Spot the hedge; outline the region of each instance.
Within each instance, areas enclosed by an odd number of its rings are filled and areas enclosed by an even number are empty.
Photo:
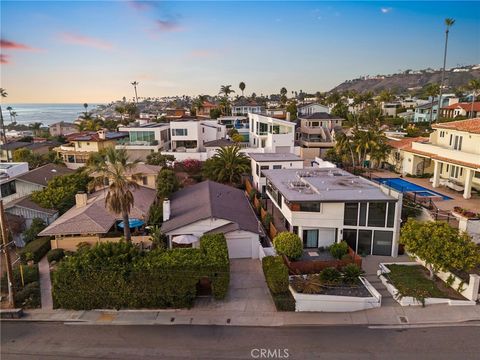
[[[38,265],[31,266],[21,265],[23,270],[24,287],[22,285],[20,268],[16,266],[13,270],[13,285],[16,291],[15,298],[15,303],[17,307],[30,308],[39,308],[41,304],[40,298],[41,300],[39,281]],[[5,272],[1,280],[1,291],[7,294],[8,290],[7,274]]]
[[[57,249],[52,249],[48,251],[47,255],[47,259],[50,264],[53,261],[57,262],[61,260],[65,255],[64,250],[60,248],[55,248]]]
[[[98,244],[91,248],[83,250],[62,260],[52,275],[53,290],[52,294],[55,307],[68,309],[121,308],[179,308],[192,306],[196,296],[196,287],[200,279],[204,277],[210,278],[214,297],[220,299],[226,296],[229,282],[229,268],[228,251],[224,234],[215,234],[202,236],[200,249],[192,249],[155,250],[148,252],[143,252],[130,243],[123,242]]]
[[[19,253],[21,259],[24,263],[30,259],[37,263],[47,254],[51,247],[50,239],[47,237],[43,237],[32,241],[25,246]],[[31,258],[26,258],[30,252]]]
[[[262,259],[262,266],[266,281],[269,288],[273,294],[277,294],[284,293],[289,291],[288,286],[289,286],[288,269],[285,265],[282,258],[279,256],[267,256]]]

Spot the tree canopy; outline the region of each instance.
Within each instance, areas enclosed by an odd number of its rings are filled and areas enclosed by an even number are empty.
[[[241,176],[249,172],[250,170],[250,160],[245,154],[240,152],[240,148],[237,146],[231,146],[227,147],[224,147],[217,149],[215,155],[206,161],[203,168],[205,177],[211,180],[223,183],[232,184],[239,184],[241,181]]]

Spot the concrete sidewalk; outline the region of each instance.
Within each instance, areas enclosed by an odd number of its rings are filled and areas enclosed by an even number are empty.
[[[43,310],[49,310],[53,309],[52,290],[51,285],[50,270],[50,266],[46,256],[44,256],[38,264],[39,272],[39,276],[41,295],[41,305]]]
[[[311,325],[413,325],[451,323],[460,323],[470,321],[480,321],[480,306],[459,306],[435,305],[423,308],[419,307],[386,307],[349,313],[307,313],[285,312],[255,312],[206,310],[193,309],[187,310],[95,310],[87,311],[49,310],[40,309],[27,311],[25,317],[16,321],[56,321],[82,324],[135,325],[222,325],[245,326],[288,326]]]

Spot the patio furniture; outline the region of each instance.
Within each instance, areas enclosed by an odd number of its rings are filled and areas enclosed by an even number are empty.
[[[138,228],[144,225],[144,221],[143,221],[139,219],[131,218],[133,219],[129,219],[129,229]],[[124,227],[124,223],[122,220],[118,225],[118,227],[123,229]]]
[[[446,186],[451,189],[459,192],[464,190],[464,186],[463,186],[457,182],[453,180],[449,180],[448,182],[447,180]]]

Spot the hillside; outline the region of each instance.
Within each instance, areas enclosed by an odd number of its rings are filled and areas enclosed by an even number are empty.
[[[358,79],[346,81],[330,90],[340,92],[350,90],[354,90],[358,92],[363,92],[370,91],[377,93],[385,89],[389,89],[397,93],[405,92],[410,88],[420,88],[430,83],[440,83],[441,77],[441,71],[432,71],[434,72],[429,72],[410,74],[396,74],[378,78],[362,79]],[[445,75],[446,79],[446,83],[450,88],[454,88],[466,85],[472,78],[480,79],[480,69],[464,72],[459,72],[447,71]]]

